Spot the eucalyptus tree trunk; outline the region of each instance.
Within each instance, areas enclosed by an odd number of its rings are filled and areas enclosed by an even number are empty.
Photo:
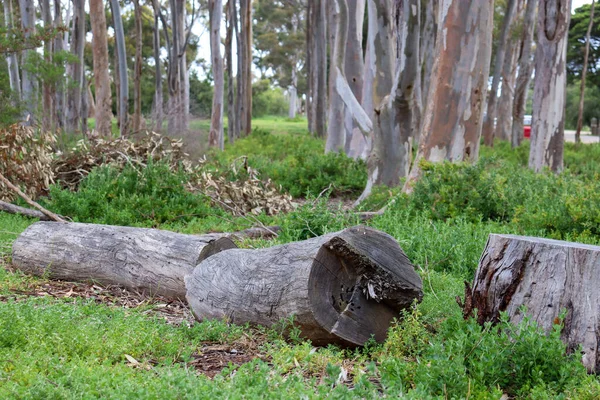
[[[345,148],[346,134],[344,124],[345,112],[345,108],[343,100],[335,88],[336,79],[338,79],[338,75],[345,80],[345,55],[348,32],[348,9],[347,0],[337,0],[330,4],[330,26],[335,26],[335,31],[330,36],[333,42],[333,48],[331,52],[329,75],[329,98],[328,117],[327,136],[325,148],[325,152],[343,152]]]
[[[43,83],[43,105],[42,128],[46,131],[53,131],[53,123],[54,121],[53,116],[55,112],[54,107],[54,85],[46,79]],[[44,25],[44,27],[51,27],[53,23],[49,0],[41,0],[40,3]],[[46,63],[52,63],[53,53],[53,40],[44,40],[44,59]]]
[[[22,52],[22,77],[21,81],[22,89],[22,98],[25,103],[27,116],[26,117],[31,123],[34,118],[34,113],[36,105],[35,78],[33,74],[28,70],[27,63],[30,56],[35,50],[31,49],[28,49]],[[32,33],[35,33],[35,16],[36,18],[35,8],[33,0],[19,0],[20,15],[21,21],[21,26],[25,34],[25,37],[30,37]]]
[[[296,118],[298,90],[297,92],[298,81],[297,70],[298,56],[297,51],[295,51],[292,60],[291,80],[291,84],[289,88],[289,95],[290,99],[289,102],[288,117],[291,119]],[[299,16],[292,16],[292,32],[294,36],[296,36],[299,22]]]
[[[533,63],[531,59],[533,37],[536,23],[536,15],[538,0],[527,0],[527,5],[525,11],[521,41],[521,49],[518,64],[518,75],[515,87],[515,94],[513,106],[513,120],[511,140],[512,147],[518,146],[521,142],[523,135],[524,129],[523,125],[524,123],[523,119],[525,114],[526,100],[532,73]]]
[[[234,93],[235,85],[233,75],[233,60],[232,53],[233,31],[233,15],[235,12],[235,0],[227,0],[226,10],[226,18],[227,24],[225,46],[225,52],[227,73],[228,91],[227,95],[228,125],[228,141],[231,146],[234,143],[236,135],[235,134],[236,116],[234,98]]]
[[[107,41],[107,31],[106,20],[103,1],[99,0],[90,0],[89,4],[90,8],[90,13],[94,17],[90,19],[93,37],[92,41],[93,53],[93,64],[95,88],[95,128],[99,135],[103,137],[111,137],[112,103],[111,91],[109,73],[109,59]]]
[[[418,153],[404,188],[404,192],[410,192],[414,183],[421,175],[420,159],[432,162],[477,160],[478,156],[483,114],[483,106],[486,96],[491,54],[491,44],[493,24],[493,0],[470,1],[456,0],[445,0],[441,3],[440,26],[437,39],[436,55],[431,78],[431,87],[425,111]]]
[[[211,61],[214,84],[211,118],[211,122],[209,134],[209,145],[212,147],[218,147],[223,151],[223,109],[224,83],[223,60],[221,56],[220,47],[221,40],[220,33],[223,6],[221,0],[209,0],[208,6],[209,10],[210,38]]]
[[[316,103],[316,74],[317,72],[315,44],[315,37],[314,33],[316,28],[314,21],[314,16],[318,5],[309,1],[306,6],[306,24],[305,28],[306,34],[306,62],[308,74],[307,75],[307,85],[308,87],[306,99],[306,112],[309,132],[313,135],[316,131],[315,109]]]
[[[160,12],[159,5],[157,0],[153,0],[154,21],[153,44],[155,67],[155,83],[154,106],[154,111],[155,129],[158,133],[162,131],[163,121],[163,96],[162,75],[162,71],[160,53],[161,49],[160,40],[159,20],[160,18],[159,14]]]
[[[365,11],[365,0],[348,0],[349,15],[348,34],[348,42],[345,57],[345,71],[346,77],[351,89],[360,104],[362,101],[362,96],[364,73],[364,62],[362,42],[363,34],[363,26]],[[364,152],[367,144],[364,136],[355,122],[354,122],[352,113],[347,109],[344,122],[346,133],[346,145],[345,152],[352,158],[360,158]]]
[[[134,91],[133,96],[134,110],[132,128],[133,133],[139,132],[141,128],[141,84],[142,62],[142,12],[139,0],[133,0],[134,8],[135,40],[135,59],[133,75],[134,81]]]
[[[16,52],[6,53],[5,58],[7,63],[9,75],[9,81],[11,90],[16,94],[18,99],[22,98],[21,97],[21,85],[19,73],[19,68],[17,56]],[[13,28],[13,17],[12,0],[4,0],[3,3],[5,22],[6,26],[9,30]]]
[[[424,108],[427,103],[431,79],[431,73],[433,66],[435,51],[437,31],[439,22],[439,8],[440,0],[422,0],[422,20],[420,50],[420,55],[422,68],[421,87],[421,107]]]
[[[316,80],[316,87],[317,89],[315,107],[315,122],[317,137],[326,138],[326,128],[327,89],[328,85],[327,78],[327,45],[326,2],[320,1],[315,11],[315,39],[316,43],[315,48],[315,60],[318,70]]]
[[[181,98],[180,93],[181,81],[180,68],[181,64],[178,60],[180,46],[179,41],[179,30],[183,28],[178,25],[180,20],[178,16],[179,9],[178,4],[179,0],[169,0],[170,8],[171,34],[171,45],[169,50],[168,65],[168,131],[171,133],[176,133],[181,131],[181,115],[183,106],[180,102]]]
[[[548,167],[555,172],[560,172],[563,168],[564,132],[565,105],[566,95],[566,60],[567,38],[571,12],[570,7],[570,1],[550,0],[541,0],[539,5],[537,45],[536,54],[536,67],[533,104],[533,115],[529,161],[529,167],[538,172]]]
[[[179,44],[178,57],[180,65],[179,71],[180,73],[180,89],[179,94],[181,107],[180,112],[180,131],[187,131],[189,127],[189,73],[187,65],[187,59],[186,55],[187,43],[186,16],[186,0],[182,0],[178,2],[179,32]],[[191,29],[192,25],[188,28]]]
[[[252,111],[252,75],[251,71],[252,61],[252,4],[251,0],[240,0],[240,39],[238,42],[238,56],[241,60],[241,73],[237,83],[241,89],[239,93],[240,111],[239,115],[240,119],[240,131],[245,135],[249,135],[252,129],[251,125]]]
[[[55,122],[55,126],[59,129],[63,129],[65,126],[65,93],[64,89],[66,80],[62,79],[56,83],[54,105],[55,103],[53,118]],[[54,27],[56,28],[63,25],[61,3],[60,1],[54,1]],[[60,34],[54,38],[54,54],[64,51],[65,47],[64,39],[64,35]]]
[[[119,90],[118,89],[119,105],[119,124],[121,137],[127,136],[128,130],[128,90],[127,61],[124,34],[120,5],[118,0],[110,0],[113,17],[113,23],[115,32],[116,52],[118,56]]]
[[[493,146],[495,126],[495,121],[497,114],[497,103],[498,91],[508,41],[508,37],[512,21],[514,17],[517,0],[508,0],[502,26],[501,33],[499,38],[495,56],[495,60],[493,77],[491,91],[489,95],[487,106],[487,112],[484,120],[483,129],[484,143],[488,146]]]
[[[82,104],[84,92],[86,88],[84,80],[84,59],[85,33],[85,8],[84,0],[73,0],[73,27],[71,37],[70,52],[75,56],[77,60],[69,64],[67,70],[67,74],[71,79],[67,94],[66,127],[68,131],[74,132],[81,128],[80,124],[83,110]]]
[[[373,124],[373,146],[367,162],[368,170],[367,184],[357,203],[361,201],[369,195],[373,186],[378,185],[397,186],[401,178],[408,175],[411,161],[411,139],[413,128],[413,119],[418,112],[419,106],[415,100],[414,90],[421,77],[419,50],[420,38],[420,0],[400,1],[378,0],[376,4],[377,13],[376,18],[379,25],[375,44],[378,66],[376,77],[394,76],[393,83],[387,94],[381,100],[375,110]],[[395,57],[397,43],[400,43],[398,57]],[[392,7],[396,8],[396,19],[392,18],[394,11]],[[398,64],[396,68],[394,65],[397,58]],[[385,89],[380,87],[381,93]],[[379,83],[383,83],[383,78]]]
[[[512,133],[512,113],[515,90],[519,52],[521,43],[516,33],[520,29],[524,29],[523,25],[523,16],[526,0],[516,0],[515,13],[512,19],[507,37],[506,50],[501,75],[502,84],[497,106],[497,122],[494,131],[494,137],[504,141],[510,141]]]
[[[593,24],[593,20],[595,7],[595,1],[593,0],[592,2],[590,14],[590,19],[586,36],[586,42],[584,56],[584,62],[582,72],[580,87],[580,96],[578,116],[577,124],[577,128],[575,138],[576,142],[579,143],[581,142],[581,131],[583,123],[583,117],[584,97],[586,77],[588,65],[591,32]]]
[[[234,134],[235,138],[239,138],[241,134],[243,102],[242,97],[243,92],[242,81],[243,79],[242,74],[243,64],[241,47],[242,45],[242,36],[240,22],[238,20],[238,10],[237,4],[238,0],[234,0],[234,11],[232,16],[233,20],[234,31],[236,39],[237,61],[236,93],[236,102],[235,106],[236,112],[236,117],[234,127],[235,129]]]

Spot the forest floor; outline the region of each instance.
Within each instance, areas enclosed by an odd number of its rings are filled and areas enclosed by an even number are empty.
[[[397,189],[377,188],[360,210],[373,211],[387,205],[385,213],[363,223],[394,236],[423,280],[424,300],[406,312],[390,328],[386,343],[369,342],[364,348],[317,347],[293,334],[289,320],[270,328],[239,326],[222,321],[196,322],[184,304],[102,285],[57,281],[28,276],[10,267],[11,242],[35,220],[0,212],[0,398],[115,398],[207,399],[220,398],[457,398],[600,399],[600,378],[587,375],[576,354],[567,354],[558,334],[547,336],[526,321],[516,328],[504,323],[496,328],[479,326],[474,320],[464,320],[456,299],[464,294],[464,280],[471,281],[489,233],[510,233],[600,244],[600,221],[597,217],[600,200],[600,146],[567,144],[565,148],[565,172],[558,176],[549,173],[535,174],[527,168],[528,142],[516,149],[500,142],[492,149],[483,146],[479,163],[428,166],[412,197],[399,194]],[[306,134],[306,123],[268,117],[253,122],[259,129],[222,153],[208,151],[207,162],[229,179],[242,179],[227,167],[241,158],[284,191],[293,194],[298,206],[287,214],[235,216],[213,204],[202,194],[186,192],[180,188],[182,176],[148,164],[146,170],[116,171],[105,168],[88,176],[86,185],[75,193],[55,187],[51,192],[55,198],[41,199],[48,208],[81,222],[117,224],[152,227],[193,234],[215,231],[241,230],[254,224],[279,225],[282,231],[274,240],[250,239],[239,242],[240,247],[259,248],[303,239],[362,223],[345,209],[361,192],[366,177],[365,165],[335,154],[323,155],[323,142]],[[192,121],[195,131],[205,133],[206,121]],[[190,214],[193,207],[200,216],[182,216],[178,213]],[[190,142],[201,140],[190,134]],[[285,136],[284,129],[296,130]]]

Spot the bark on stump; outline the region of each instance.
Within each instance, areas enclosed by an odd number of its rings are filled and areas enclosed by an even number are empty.
[[[93,281],[105,284],[114,284],[156,295],[184,299],[186,291],[183,277],[191,273],[198,263],[219,251],[237,247],[230,239],[213,235],[198,236],[181,234],[153,229],[74,223],[37,222],[25,230],[13,244],[12,261],[17,268],[27,273],[57,279],[76,281]]]
[[[205,260],[186,279],[187,299],[197,319],[226,318],[235,323],[249,323],[269,326],[292,314],[304,337],[312,340],[316,344],[335,343],[352,346],[364,344],[373,334],[377,341],[384,341],[391,320],[414,301],[422,298],[422,281],[398,244],[391,236],[367,227],[360,226],[308,240],[257,250],[234,249],[223,252]]]
[[[524,318],[522,306],[528,316],[547,332],[550,332],[563,310],[567,311],[561,336],[570,351],[576,350],[581,343],[583,350],[582,361],[589,371],[600,371],[599,343],[600,339],[600,290],[600,247],[577,243],[530,237],[491,234],[481,258],[472,289],[467,283],[464,312],[466,318],[477,308],[477,320],[481,324],[487,321],[498,322],[501,311],[507,312],[511,322],[517,324]]]

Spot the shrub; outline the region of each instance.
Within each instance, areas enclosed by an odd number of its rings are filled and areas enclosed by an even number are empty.
[[[120,170],[110,166],[102,166],[94,169],[81,183],[78,192],[73,192],[54,184],[50,189],[50,199],[47,206],[57,213],[72,217],[75,221],[117,225],[154,226],[171,221],[189,221],[195,218],[200,218],[222,213],[222,211],[212,208],[208,197],[187,191],[184,186],[189,178],[184,172],[173,172],[167,164],[161,162],[155,163],[150,161],[146,167],[137,169],[129,165]]]

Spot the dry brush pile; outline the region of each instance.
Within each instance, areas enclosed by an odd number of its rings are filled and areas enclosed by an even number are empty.
[[[52,134],[36,132],[34,128],[16,125],[0,130],[0,172],[33,198],[46,194],[49,186],[56,181],[64,188],[75,192],[82,181],[93,169],[102,165],[108,165],[121,169],[128,165],[138,169],[145,168],[148,162],[166,162],[172,171],[184,171],[190,178],[186,186],[191,192],[201,192],[209,196],[216,205],[236,215],[255,214],[265,213],[270,215],[293,210],[292,198],[270,181],[261,178],[259,172],[249,167],[245,159],[241,167],[237,161],[225,168],[213,165],[205,158],[194,163],[184,151],[182,141],[168,138],[153,132],[149,132],[134,140],[129,138],[80,140],[74,148],[65,153],[55,152],[53,146],[56,141]],[[0,184],[0,200],[11,201],[15,200],[15,194]]]

